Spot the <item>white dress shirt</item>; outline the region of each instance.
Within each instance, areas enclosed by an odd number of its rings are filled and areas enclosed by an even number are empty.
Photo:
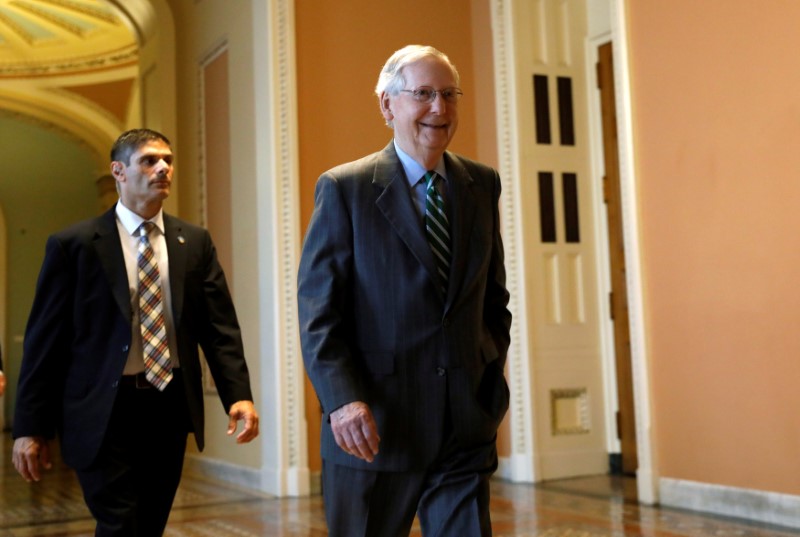
[[[414,203],[420,216],[424,220],[425,215],[426,185],[424,178],[427,171],[424,167],[401,149],[394,139],[394,146],[399,159],[402,165],[408,181]],[[447,193],[447,176],[446,169],[443,157],[442,156],[433,170],[444,180],[438,183],[437,189],[446,203]]]
[[[130,210],[119,200],[116,206],[117,223],[128,279],[132,317],[132,335],[130,348],[123,375],[131,375],[144,372],[143,348],[139,317],[138,268],[137,262],[139,237],[138,230],[145,219]],[[179,367],[177,344],[172,313],[172,305],[169,278],[169,269],[168,254],[164,232],[163,211],[159,211],[157,215],[149,220],[157,227],[150,234],[149,239],[158,263],[162,294],[164,315],[170,358],[173,368]]]

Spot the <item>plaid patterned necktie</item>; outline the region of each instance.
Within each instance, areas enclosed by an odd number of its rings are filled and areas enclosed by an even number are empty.
[[[148,235],[156,225],[152,222],[146,221],[139,228],[138,256],[137,260],[139,283],[139,315],[143,347],[143,353],[146,379],[160,391],[164,390],[173,377],[163,311],[163,304],[158,265]]]
[[[450,245],[449,222],[444,209],[444,201],[436,185],[440,176],[433,171],[429,171],[425,174],[426,188],[425,219],[426,235],[435,259],[437,269],[440,279],[440,284],[444,295],[446,296],[451,258]]]

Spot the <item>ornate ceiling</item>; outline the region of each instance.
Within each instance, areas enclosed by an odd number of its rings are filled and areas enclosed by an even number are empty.
[[[41,129],[59,133],[61,137],[91,149],[99,164],[104,164],[108,146],[125,127],[138,123],[140,101],[138,97],[139,53],[136,28],[126,10],[138,0],[0,0],[0,116],[32,124]]]
[[[136,64],[138,48],[134,34],[111,4],[104,0],[0,0],[0,79],[84,74]]]

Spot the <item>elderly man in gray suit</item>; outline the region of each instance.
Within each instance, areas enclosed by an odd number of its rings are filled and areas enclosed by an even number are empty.
[[[304,244],[298,278],[298,299],[303,360],[324,412],[322,430],[323,492],[330,536],[407,536],[417,513],[424,535],[491,536],[489,513],[489,478],[497,466],[496,431],[508,408],[508,388],[503,374],[511,327],[498,209],[501,184],[494,169],[446,151],[458,125],[459,75],[447,56],[432,47],[412,45],[396,51],[382,69],[376,89],[382,114],[395,135],[384,150],[333,169],[320,176],[315,191],[315,206]]]

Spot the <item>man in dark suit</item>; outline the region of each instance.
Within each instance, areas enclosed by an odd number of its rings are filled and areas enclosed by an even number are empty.
[[[416,512],[424,535],[490,535],[489,478],[497,466],[496,431],[508,407],[508,389],[503,372],[509,340],[510,322],[498,209],[500,179],[493,169],[446,151],[458,123],[458,72],[446,56],[434,48],[412,45],[395,52],[383,68],[376,89],[382,113],[395,138],[384,150],[325,172],[317,182],[314,211],[305,239],[298,276],[298,299],[302,348],[306,368],[324,411],[322,431],[323,493],[330,536],[407,536]]]
[[[162,536],[180,479],[188,432],[193,431],[199,450],[204,446],[204,412],[198,344],[203,351],[223,404],[230,417],[228,434],[234,434],[239,420],[245,421],[236,442],[249,442],[258,435],[258,416],[254,407],[238,322],[222,269],[208,231],[163,213],[162,202],[169,195],[173,169],[173,155],[167,137],[145,128],[123,133],[111,149],[111,168],[120,198],[115,207],[99,217],[82,222],[49,237],[26,332],[15,413],[13,463],[25,480],[39,481],[42,467],[50,468],[49,440],[58,434],[64,461],[76,470],[87,504],[97,522],[96,536]]]

